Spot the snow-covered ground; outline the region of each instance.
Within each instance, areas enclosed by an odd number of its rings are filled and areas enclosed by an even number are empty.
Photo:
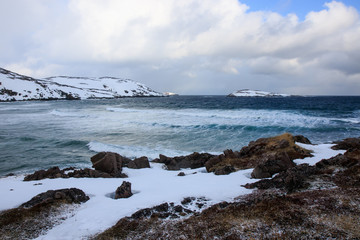
[[[129,216],[137,210],[158,205],[165,202],[173,202],[178,205],[186,197],[203,197],[209,200],[208,206],[223,201],[231,201],[238,196],[250,193],[251,191],[240,186],[259,180],[249,178],[253,169],[242,170],[228,175],[216,175],[206,172],[205,168],[193,169],[181,169],[187,176],[181,177],[176,175],[181,171],[168,171],[163,169],[161,164],[151,163],[151,168],[145,169],[132,169],[124,168],[123,171],[130,177],[125,179],[100,179],[81,178],[59,179],[49,179],[27,182],[22,181],[24,176],[5,177],[0,179],[0,211],[16,207],[29,200],[34,196],[45,191],[73,187],[82,189],[91,199],[75,210],[75,214],[37,239],[80,239],[103,231],[112,226],[122,217]],[[314,151],[314,157],[294,161],[298,164],[305,163],[314,164],[322,159],[331,157],[344,152],[332,150],[330,144],[316,145],[301,144],[301,146]],[[110,197],[124,180],[131,182],[134,195],[129,198],[116,200]]]
[[[263,91],[256,90],[242,89],[244,90],[239,90],[232,93],[227,96],[236,97],[287,97],[291,95],[285,94],[274,93]]]
[[[155,91],[140,83],[128,79],[124,79],[109,77],[92,78],[84,77],[67,77],[63,76],[55,77],[51,77],[43,79],[37,79],[25,76],[0,68],[0,101],[17,100],[57,99],[74,98],[82,99],[95,98],[137,97],[138,96],[164,96],[164,95]]]

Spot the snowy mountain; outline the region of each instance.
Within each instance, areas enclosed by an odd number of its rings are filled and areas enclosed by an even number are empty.
[[[159,97],[164,95],[155,91],[140,83],[127,79],[123,79],[111,77],[90,78],[86,77],[70,77],[64,76],[52,77],[41,79],[37,79],[12,72],[2,68],[0,68],[0,101],[36,100],[70,99],[85,99],[108,98],[131,97],[143,97],[154,96]]]
[[[291,95],[285,94],[281,94],[268,92],[256,90],[242,89],[244,90],[239,90],[232,93],[227,96],[230,97],[288,97]]]

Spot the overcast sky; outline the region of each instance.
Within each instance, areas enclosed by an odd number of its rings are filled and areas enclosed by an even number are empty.
[[[56,75],[89,76],[95,77],[110,76],[132,79],[141,82],[158,91],[168,91],[184,94],[227,94],[235,90],[247,88],[294,94],[327,95],[360,95],[360,20],[359,15],[360,1],[279,0],[275,1],[259,0],[107,0],[0,0],[1,35],[0,40],[0,66],[19,73],[35,77],[47,77]]]

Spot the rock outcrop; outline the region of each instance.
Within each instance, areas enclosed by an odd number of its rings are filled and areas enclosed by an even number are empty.
[[[266,189],[275,188],[284,190],[289,193],[308,188],[312,183],[316,183],[318,188],[325,188],[331,186],[339,186],[344,188],[353,187],[360,187],[360,148],[353,148],[342,154],[338,155],[329,159],[324,159],[320,161],[314,166],[310,166],[307,164],[301,164],[283,171],[271,179],[264,179],[254,183],[245,185],[245,187],[250,188]]]
[[[61,170],[59,167],[53,167],[46,170],[42,170],[36,171],[32,174],[25,176],[24,181],[31,181],[40,180],[48,178],[50,179],[61,178],[72,178],[70,177],[77,178],[115,178],[113,177],[121,178],[125,178],[128,176],[127,175],[123,173],[119,173],[115,176],[108,173],[103,172],[96,170],[87,168],[83,169],[67,168]]]
[[[154,159],[153,162],[166,164],[165,165],[167,169],[168,170],[179,170],[182,168],[189,168],[193,169],[197,168],[204,167],[205,163],[214,156],[214,155],[207,153],[201,153],[193,152],[195,153],[185,156],[180,156],[171,158],[164,155],[160,155],[158,159]]]
[[[360,138],[347,138],[341,141],[337,141],[333,143],[337,144],[331,148],[333,149],[336,150],[343,150],[356,149],[360,149]]]
[[[124,181],[121,186],[118,187],[115,192],[115,197],[113,198],[117,199],[124,198],[128,198],[132,196],[133,194],[131,190],[131,183],[126,181]]]
[[[215,156],[206,162],[205,166],[208,172],[221,172],[224,167],[232,166],[234,170],[254,168],[253,177],[257,178],[270,177],[274,174],[285,170],[290,167],[294,166],[293,160],[312,156],[310,151],[303,148],[295,144],[295,139],[307,141],[299,136],[295,137],[288,133],[279,136],[268,138],[261,138],[253,142],[250,142],[248,146],[243,147],[239,152],[228,150],[224,151],[223,155]]]

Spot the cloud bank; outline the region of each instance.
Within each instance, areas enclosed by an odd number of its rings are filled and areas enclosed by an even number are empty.
[[[251,88],[295,94],[325,94],[348,95],[360,93],[360,28],[359,11],[338,1],[326,2],[322,11],[308,13],[303,22],[294,14],[283,16],[275,12],[253,11],[246,5],[236,0],[186,0],[182,1],[168,0],[146,0],[121,1],[113,0],[71,0],[66,1],[44,0],[13,0],[4,2],[0,12],[0,21],[8,23],[2,27],[3,34],[0,40],[0,62],[1,66],[20,73],[40,77],[62,74],[88,76],[100,76],[109,75],[134,79],[160,91],[172,91],[184,94],[226,94],[238,89]]]

